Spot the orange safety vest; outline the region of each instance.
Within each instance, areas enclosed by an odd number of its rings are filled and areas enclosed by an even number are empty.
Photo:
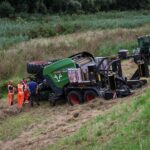
[[[28,91],[29,87],[28,89],[28,84],[24,83],[24,91]]]
[[[24,86],[22,84],[18,84],[18,105],[21,110],[23,105],[24,99]]]
[[[23,88],[24,86],[22,84],[18,84],[18,93],[23,93],[24,92]]]
[[[24,95],[25,101],[29,101],[30,94],[28,84],[26,83],[24,83]]]
[[[9,101],[8,102],[9,106],[13,105],[14,101],[14,87],[12,85],[8,85],[8,99]]]

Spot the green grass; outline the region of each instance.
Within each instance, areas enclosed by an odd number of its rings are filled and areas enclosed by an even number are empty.
[[[96,14],[82,15],[73,15],[71,16],[67,15],[57,16],[59,15],[47,16],[34,15],[30,16],[26,15],[24,16],[22,15],[18,16],[16,20],[2,19],[0,19],[0,49],[7,49],[8,47],[20,42],[28,40],[33,38],[40,37],[48,37],[57,35],[64,34],[72,33],[78,31],[82,31],[100,29],[104,29],[125,28],[132,28],[139,27],[146,24],[150,23],[150,12],[148,11],[132,11],[130,12],[107,12],[109,13],[101,12]]]
[[[8,118],[5,122],[1,122],[3,123],[0,125],[0,140],[11,140],[15,138],[27,127],[31,124],[35,122],[38,119],[36,119],[29,113],[25,113],[27,114],[23,114],[18,117],[19,116]]]
[[[22,132],[26,132],[32,125],[35,125],[39,123],[40,122],[44,121],[47,117],[47,115],[42,115],[45,113],[40,111],[42,110],[43,111],[42,107],[48,107],[47,105],[43,104],[39,107],[41,108],[33,108],[29,110],[31,111],[26,111],[19,114],[17,114],[14,116],[10,116],[6,119],[5,120],[0,122],[0,141],[3,141],[12,140],[18,137]]]
[[[135,49],[137,46],[137,41],[133,40],[129,41],[119,41],[113,42],[109,40],[107,41],[106,41],[102,44],[100,46],[98,50],[97,51],[96,55],[101,56],[108,56],[115,55],[117,54],[119,50],[124,49],[130,50],[128,51],[132,53],[133,49]]]
[[[102,116],[99,116],[94,119],[81,128],[78,132],[74,134],[74,135],[59,141],[54,145],[49,146],[47,149],[56,150],[60,149],[73,150],[77,149],[80,150],[114,150],[118,150],[122,149],[127,150],[144,150],[149,149],[150,145],[150,129],[149,131],[150,123],[150,109],[149,111],[150,105],[150,95],[149,91],[150,89],[148,89],[146,93],[139,97],[135,99],[134,100],[131,104],[132,105],[127,104],[123,104],[118,106],[115,106],[113,110],[110,112]]]

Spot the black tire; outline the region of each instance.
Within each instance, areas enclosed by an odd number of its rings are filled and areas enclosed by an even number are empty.
[[[84,93],[84,102],[89,102],[96,98],[98,96],[96,92],[92,90],[86,90]]]
[[[73,106],[74,105],[81,104],[82,102],[82,97],[80,92],[78,91],[70,91],[67,95],[67,99],[69,104]]]
[[[27,65],[27,72],[30,74],[37,74],[42,75],[43,69],[46,65],[50,64],[50,62],[42,61],[35,61],[31,62],[28,62]]]
[[[120,89],[121,90],[117,92],[117,97],[125,97],[130,95],[131,93],[130,89],[127,85],[123,85]]]

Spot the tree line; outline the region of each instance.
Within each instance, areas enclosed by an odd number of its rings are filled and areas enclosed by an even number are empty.
[[[93,13],[101,11],[118,10],[130,10],[149,9],[150,7],[150,0],[0,0],[0,16],[3,17],[7,17],[11,15],[9,14],[20,13],[40,13],[44,14],[53,13],[66,13],[70,14],[77,13]]]

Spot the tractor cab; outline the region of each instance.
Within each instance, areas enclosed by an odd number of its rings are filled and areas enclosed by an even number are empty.
[[[143,59],[149,63],[150,63],[150,35],[146,35],[148,36],[143,36],[138,38],[138,42],[139,52],[142,58]]]
[[[138,38],[138,47],[141,49],[143,49],[146,48],[144,49],[148,48],[149,50],[150,46],[150,35],[146,36],[143,36]]]

